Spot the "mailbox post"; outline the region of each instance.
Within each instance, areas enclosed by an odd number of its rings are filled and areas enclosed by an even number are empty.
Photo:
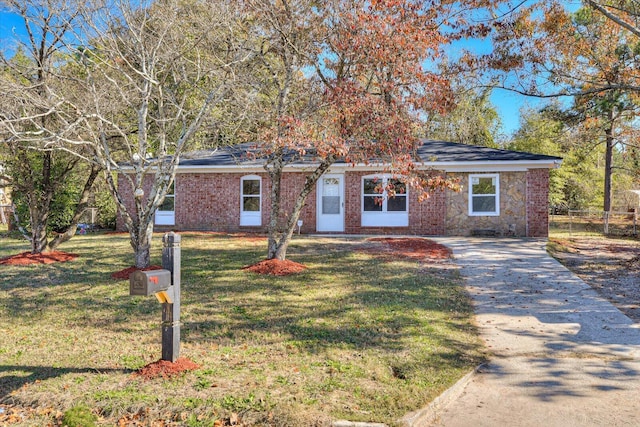
[[[135,271],[130,276],[130,295],[136,295],[149,296],[154,294],[162,306],[162,360],[175,362],[179,356],[180,346],[180,265],[181,261],[180,246],[181,236],[171,232],[165,234],[163,238],[162,265],[163,270]]]
[[[175,362],[179,355],[180,347],[180,281],[181,247],[180,249],[181,236],[170,231],[163,236],[162,264],[163,268],[170,271],[172,278],[173,298],[162,303],[162,360]]]

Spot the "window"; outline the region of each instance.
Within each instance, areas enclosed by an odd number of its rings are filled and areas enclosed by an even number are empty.
[[[259,226],[262,224],[261,203],[261,178],[258,176],[246,176],[241,178],[241,203],[240,226]]]
[[[499,216],[499,177],[496,173],[491,175],[469,175],[469,216]]]
[[[175,225],[175,181],[169,188],[162,203],[156,211],[155,218],[155,225]]]
[[[408,206],[406,185],[399,180],[386,176],[369,176],[363,178],[362,203],[362,226],[408,226]]]

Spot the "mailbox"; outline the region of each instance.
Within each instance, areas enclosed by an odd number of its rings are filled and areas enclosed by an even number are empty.
[[[168,270],[161,269],[157,270],[141,271],[139,270],[135,271],[131,274],[129,279],[130,283],[130,295],[137,295],[148,296],[168,289],[172,284],[171,272]]]

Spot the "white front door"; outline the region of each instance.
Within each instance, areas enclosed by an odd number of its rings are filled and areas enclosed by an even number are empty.
[[[319,179],[317,187],[317,231],[330,232],[344,232],[344,175],[330,174],[324,175]]]

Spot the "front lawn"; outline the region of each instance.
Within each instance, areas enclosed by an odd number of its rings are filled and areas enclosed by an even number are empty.
[[[173,378],[144,380],[132,372],[160,358],[160,305],[154,297],[130,297],[127,282],[111,279],[109,274],[131,265],[133,259],[126,234],[77,236],[59,249],[81,255],[72,262],[32,266],[0,266],[0,421],[11,412],[18,425],[42,425],[59,423],[63,413],[73,408],[89,408],[98,418],[98,425],[167,425],[212,426],[239,419],[247,425],[324,425],[338,419],[383,422],[392,425],[406,413],[421,408],[483,360],[483,349],[472,324],[470,303],[455,269],[424,262],[361,250],[376,244],[361,239],[296,237],[288,257],[309,267],[300,274],[282,277],[259,275],[241,269],[265,257],[266,239],[188,232],[182,235],[182,355],[200,365],[200,369]],[[28,250],[24,242],[0,237],[0,258]],[[154,264],[160,264],[161,238],[160,234],[154,236]]]

